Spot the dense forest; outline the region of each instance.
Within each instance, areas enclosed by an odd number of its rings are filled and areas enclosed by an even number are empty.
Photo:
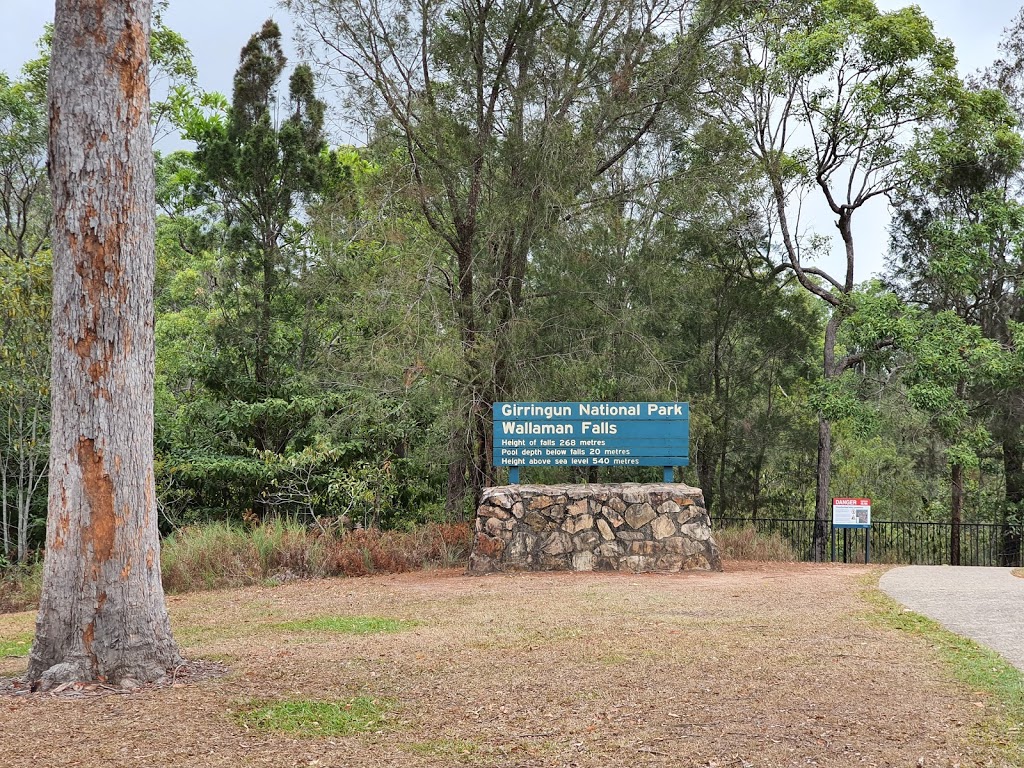
[[[501,400],[690,401],[692,462],[676,478],[702,488],[712,517],[815,517],[824,528],[832,495],[871,496],[876,518],[1000,523],[1007,546],[1018,546],[1024,497],[1024,293],[1024,54],[1024,16],[1006,30],[998,61],[972,77],[957,74],[955,51],[916,6],[884,13],[870,0],[686,0],[653,4],[622,0],[371,3],[355,0],[289,0],[306,62],[287,62],[278,25],[269,20],[242,49],[230,96],[200,91],[186,40],[155,18],[153,37],[154,138],[157,150],[156,419],[157,482],[163,532],[191,522],[288,516],[316,522],[345,516],[365,526],[398,527],[467,517],[481,488],[505,480],[490,464],[491,404]],[[39,57],[0,81],[0,564],[33,558],[45,535],[50,362],[50,194],[46,159],[48,38],[44,33]],[[659,479],[661,469],[530,470],[526,480],[637,481]],[[862,243],[878,239],[867,208],[892,211],[884,273],[868,280]],[[336,139],[365,135],[358,147]]]

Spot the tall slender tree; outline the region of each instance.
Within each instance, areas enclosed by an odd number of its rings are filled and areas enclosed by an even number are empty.
[[[182,660],[170,628],[161,581],[153,464],[153,379],[154,177],[148,76],[151,0],[117,0],[91,4],[57,0],[48,97],[50,117],[49,156],[54,215],[53,233],[54,269],[51,458],[47,542],[42,594],[27,679],[42,687],[71,680],[148,681],[159,679]]]
[[[824,556],[831,502],[830,493],[834,389],[840,376],[864,359],[865,349],[843,350],[838,343],[841,325],[850,317],[856,274],[855,219],[868,203],[895,190],[899,158],[906,148],[913,125],[940,112],[955,76],[952,44],[935,35],[930,21],[915,6],[883,14],[871,0],[844,3],[825,0],[791,0],[769,4],[752,4],[725,34],[730,54],[722,59],[728,70],[713,81],[723,118],[745,137],[764,174],[777,226],[781,268],[791,272],[800,285],[827,305],[830,312],[824,335],[816,481],[814,559]],[[800,216],[810,195],[828,207],[839,235],[842,258],[840,269],[829,272],[811,263],[822,251],[822,236],[801,237]]]

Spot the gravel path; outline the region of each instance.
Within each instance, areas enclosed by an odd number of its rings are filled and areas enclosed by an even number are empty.
[[[981,567],[907,566],[890,570],[881,577],[880,586],[883,591],[912,610],[936,620],[949,630],[971,638],[997,651],[1016,667],[1024,671],[1024,579],[1013,576],[1010,568]]]

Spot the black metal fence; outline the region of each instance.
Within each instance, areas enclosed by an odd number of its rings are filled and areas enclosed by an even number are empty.
[[[870,562],[885,563],[939,565],[956,564],[953,555],[953,528],[950,523],[907,521],[876,521],[867,529],[829,529],[825,556],[841,562],[865,562],[866,546],[870,542]],[[983,523],[961,523],[959,527],[959,564],[967,566],[1003,566],[1020,567],[1024,562],[1024,537],[1020,526]],[[754,521],[741,518],[719,518],[711,520],[713,529],[753,526],[758,534],[777,535],[789,543],[798,559],[811,560],[814,519],[793,519],[765,518]]]

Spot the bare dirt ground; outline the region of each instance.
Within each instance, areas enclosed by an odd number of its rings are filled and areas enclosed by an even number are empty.
[[[989,706],[979,694],[957,685],[925,641],[871,622],[862,595],[867,567],[727,563],[725,573],[658,574],[534,574],[467,577],[456,570],[311,582],[170,597],[175,631],[188,656],[226,663],[228,675],[154,691],[81,698],[37,694],[0,697],[0,766],[346,766],[702,766],[970,766],[1003,765],[975,733]],[[393,699],[397,711],[389,727],[378,733],[330,739],[304,739],[246,730],[233,715],[256,701],[287,699],[344,700],[359,694]],[[400,633],[359,636],[286,631],[274,623],[325,615],[393,617],[422,623]],[[0,615],[0,640],[31,632],[33,614]],[[0,659],[0,675],[16,675],[26,667],[24,658]]]

